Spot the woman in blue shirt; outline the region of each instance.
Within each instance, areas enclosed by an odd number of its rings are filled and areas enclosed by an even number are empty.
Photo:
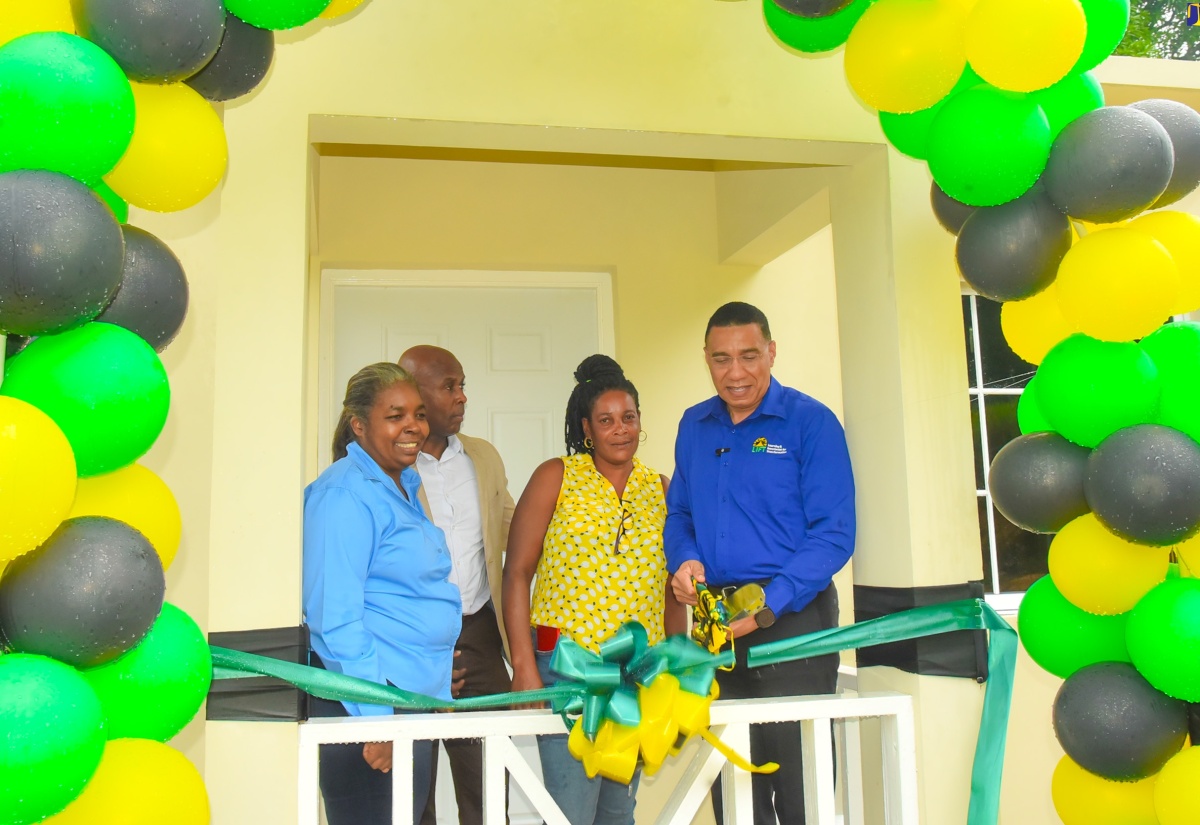
[[[461,623],[461,600],[456,586],[448,581],[452,563],[443,534],[424,514],[417,497],[420,480],[413,466],[428,434],[425,412],[414,379],[398,365],[385,362],[366,366],[350,379],[333,444],[334,463],[305,489],[303,557],[303,598],[315,663],[333,671],[449,700],[453,654]],[[368,743],[364,745],[327,745],[321,747],[320,784],[330,825],[386,825],[391,822],[391,743]],[[413,757],[414,821],[418,821],[429,791],[432,742],[416,742]],[[310,716],[355,716],[392,714],[390,707],[311,699]]]

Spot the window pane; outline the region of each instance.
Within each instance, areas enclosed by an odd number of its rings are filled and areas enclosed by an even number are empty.
[[[975,296],[962,295],[962,303],[965,341],[966,347],[969,387],[973,388],[977,387],[976,374],[976,361],[974,348],[973,325],[971,309],[971,303]]]
[[[973,446],[976,486],[977,491],[985,489],[985,481],[986,469],[983,465],[983,456],[981,432],[979,414],[979,397],[973,394],[970,398],[970,407],[972,423]]]
[[[984,386],[990,388],[1023,387],[1033,375],[1035,367],[1020,359],[1009,347],[1003,336],[1000,321],[1001,303],[977,296],[976,300],[983,371]]]
[[[1037,579],[1048,574],[1047,557],[1052,535],[1030,533],[1013,525],[998,511],[994,511],[997,547],[1003,549],[998,553],[1000,589],[1004,592],[1018,592],[1027,590]]]
[[[993,580],[993,573],[991,560],[990,543],[987,520],[987,499],[984,495],[977,498],[981,545],[983,560],[983,579],[985,592],[997,592]]]
[[[988,395],[985,401],[989,455],[989,467],[997,452],[1009,442],[1021,435],[1017,418],[1017,411],[1019,396],[1009,395]]]

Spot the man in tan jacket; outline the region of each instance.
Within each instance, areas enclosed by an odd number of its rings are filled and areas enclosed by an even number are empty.
[[[429,434],[416,463],[422,482],[420,498],[427,515],[445,533],[453,564],[451,579],[459,588],[463,603],[462,629],[456,647],[453,692],[456,698],[506,692],[512,687],[504,660],[508,652],[500,602],[504,551],[514,506],[502,461],[494,447],[485,440],[459,434],[466,406],[464,370],[456,357],[444,348],[422,345],[405,350],[398,363],[415,377],[426,408]],[[451,765],[461,825],[482,824],[482,747],[479,740],[447,740],[443,742]],[[421,825],[433,825],[437,821],[432,787]],[[432,781],[436,787],[436,758]]]

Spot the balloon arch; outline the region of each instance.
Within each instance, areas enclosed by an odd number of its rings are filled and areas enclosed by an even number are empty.
[[[933,213],[956,240],[958,271],[975,291],[1002,303],[1002,329],[1012,350],[1038,369],[1019,401],[1020,436],[995,455],[988,481],[998,510],[1023,529],[1052,534],[1048,575],[1028,589],[1019,616],[1022,642],[1037,664],[1065,680],[1054,705],[1054,728],[1066,754],[1050,780],[1055,806],[1065,825],[1179,825],[1200,821],[1200,748],[1186,748],[1189,706],[1200,699],[1200,325],[1166,319],[1200,310],[1200,219],[1167,208],[1200,184],[1200,114],[1167,99],[1108,107],[1092,70],[1117,48],[1129,23],[1129,0],[763,0],[765,21],[781,47],[809,54],[843,48],[847,81],[898,151],[929,163]],[[180,330],[188,305],[188,285],[178,258],[155,236],[127,224],[128,204],[163,213],[190,208],[212,192],[226,172],[227,152],[222,123],[210,104],[245,95],[263,80],[274,56],[274,32],[351,12],[362,0],[13,0],[0,9],[0,322],[8,358],[0,391],[0,661],[0,824],[98,822],[117,804],[130,822],[208,822],[204,782],[183,756],[165,744],[196,714],[208,690],[213,664],[203,633],[184,612],[164,601],[164,574],[181,540],[179,510],[167,485],[138,461],[166,424],[170,390],[159,353]]]

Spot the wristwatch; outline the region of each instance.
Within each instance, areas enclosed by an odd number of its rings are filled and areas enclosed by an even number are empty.
[[[765,606],[755,613],[754,617],[756,624],[759,629],[763,629],[771,627],[776,622],[776,616],[771,608]]]

